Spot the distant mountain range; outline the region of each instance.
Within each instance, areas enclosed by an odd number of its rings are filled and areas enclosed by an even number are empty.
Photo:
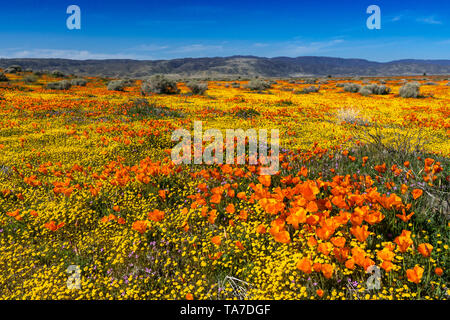
[[[9,59],[0,59],[0,68],[5,68],[11,65],[17,65],[35,70],[45,70],[49,71],[58,70],[68,74],[74,74],[84,76],[124,77],[143,78],[155,74],[164,74],[185,77],[252,77],[256,76],[265,77],[291,77],[314,76],[394,76],[421,75],[425,73],[429,75],[437,75],[450,74],[450,60],[419,60],[407,59],[382,63],[359,59],[351,59],[310,56],[305,56],[293,58],[287,57],[268,58],[252,56],[232,56],[228,57],[198,58],[187,58],[167,60],[127,60],[123,59],[105,60],[38,59],[31,58]]]

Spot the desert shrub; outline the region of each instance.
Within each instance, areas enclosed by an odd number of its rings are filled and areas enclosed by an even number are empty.
[[[133,86],[135,84],[135,80],[134,79],[126,78],[121,81],[123,81],[125,86]]]
[[[67,80],[61,80],[63,81],[51,82],[46,85],[46,86],[48,89],[57,90],[66,90],[70,89],[71,85],[71,83]]]
[[[12,73],[10,74],[15,73],[22,72],[22,67],[18,65],[14,65],[7,67],[4,71],[4,73]]]
[[[345,122],[347,123],[361,125],[366,126],[370,124],[368,120],[364,118],[359,115],[359,110],[352,108],[342,108],[337,111],[336,119],[337,118],[339,122]]]
[[[150,93],[163,94],[174,94],[179,92],[176,82],[173,80],[169,79],[162,75],[154,75],[148,80],[143,82],[141,88],[141,92],[144,96]]]
[[[26,83],[35,83],[38,79],[39,78],[35,75],[28,75],[24,77],[23,80]]]
[[[367,85],[361,88],[360,93],[361,95],[366,96],[373,94],[378,95],[385,95],[390,93],[391,89],[388,87],[384,85],[380,85],[372,84],[371,85]]]
[[[382,79],[380,79],[379,82],[379,84],[386,84],[386,80]]]
[[[65,76],[63,72],[62,74],[62,72],[58,70],[54,70],[51,72],[51,76],[56,77],[63,77]]]
[[[232,88],[240,88],[240,83],[236,82],[232,82],[231,85]]]
[[[4,82],[9,81],[9,80],[5,74],[1,72],[0,73],[0,82]]]
[[[231,86],[229,84],[224,84],[226,85],[223,87],[228,88]]]
[[[164,106],[159,106],[154,103],[149,103],[149,101],[142,98],[137,98],[139,99],[134,99],[130,101],[130,105],[127,109],[127,115],[139,119],[139,118],[148,117],[158,118],[169,117],[180,118],[185,117],[185,114],[176,110],[170,109]]]
[[[107,86],[107,89],[111,91],[123,91],[125,87],[125,82],[122,80],[113,80],[109,82]]]
[[[242,118],[245,119],[253,118],[260,115],[260,113],[256,110],[252,108],[247,108],[249,109],[240,109],[234,113],[236,117]]]
[[[306,79],[302,82],[305,84],[314,84],[318,81],[315,79]]]
[[[323,80],[321,80],[317,83],[322,84],[327,84],[330,82],[327,80],[321,79]]]
[[[422,85],[427,85],[434,86],[438,84],[434,82],[433,82],[429,81],[431,82],[427,82]]]
[[[312,86],[306,87],[300,90],[295,92],[297,94],[306,94],[319,92],[320,88],[320,84],[319,86]]]
[[[364,88],[363,86],[359,92],[360,94],[364,96],[368,96],[372,94],[373,93],[371,89],[370,90],[369,86],[364,86]]]
[[[37,76],[41,76],[45,74],[47,72],[41,71],[34,71],[33,74]]]
[[[271,84],[261,79],[253,79],[252,81],[251,79],[245,87],[253,91],[261,91],[272,88],[271,87]]]
[[[71,80],[71,85],[78,86],[86,86],[87,82],[85,79],[81,78],[76,78]]]
[[[345,85],[345,83],[338,83],[337,82],[336,87],[344,87]]]
[[[344,91],[349,92],[355,93],[360,91],[361,89],[361,85],[353,83],[345,83],[344,86]]]
[[[404,84],[400,89],[399,91],[399,95],[404,98],[417,98],[420,94],[420,84],[417,82],[411,82]]]
[[[208,88],[208,84],[207,83],[203,83],[196,81],[189,81],[186,85],[194,95],[203,95]]]

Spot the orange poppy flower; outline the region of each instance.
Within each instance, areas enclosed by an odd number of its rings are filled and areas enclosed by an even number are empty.
[[[380,266],[382,266],[380,267],[386,271],[386,272],[390,272],[394,267],[394,264],[390,261],[383,261]]]
[[[234,205],[230,203],[231,204],[228,204],[226,208],[226,212],[230,214],[234,214],[235,210],[235,206]]]
[[[235,244],[240,250],[244,250],[245,248],[240,241],[236,241]]]
[[[407,250],[413,243],[412,239],[410,238],[411,232],[406,230],[403,230],[401,235],[395,238],[394,242],[398,245],[399,250],[403,253],[407,251]]]
[[[320,272],[322,267],[323,266],[319,263],[314,263],[313,266],[313,270],[316,272]]]
[[[211,238],[211,242],[216,245],[220,245],[221,243],[221,236],[215,236]]]
[[[164,219],[165,213],[162,211],[156,209],[151,212],[149,212],[148,217],[149,219],[153,221],[158,222]]]
[[[261,224],[257,226],[256,231],[258,233],[262,234],[266,232],[266,229],[264,225]]]
[[[326,279],[330,279],[332,277],[334,269],[332,265],[327,263],[326,263],[321,266],[321,270]]]
[[[330,239],[331,243],[337,247],[343,248],[345,244],[346,240],[344,237],[334,237]]]
[[[384,261],[392,261],[395,255],[395,253],[394,253],[387,248],[383,248],[383,249],[377,252],[377,257],[380,259]]]
[[[355,267],[355,263],[354,259],[350,259],[346,261],[345,264],[346,268],[351,269],[349,270],[353,270]]]
[[[310,274],[312,271],[312,261],[308,258],[303,258],[298,261],[296,266],[298,270],[299,270],[307,274]]]
[[[415,189],[412,191],[413,199],[415,200],[422,196],[423,192],[421,189]]]
[[[307,244],[308,246],[313,247],[317,245],[317,240],[312,236],[311,235],[308,239]]]
[[[408,215],[406,215],[404,208],[402,211],[402,215],[398,214],[396,214],[396,217],[400,218],[401,220],[405,222],[409,221],[414,214],[414,212],[412,212]]]
[[[186,300],[193,300],[194,298],[192,293],[187,293],[185,297]]]
[[[290,212],[290,215],[286,218],[286,222],[289,224],[290,224],[296,229],[298,229],[299,225],[299,223],[305,223],[306,221],[306,211],[304,208],[300,207],[289,210],[291,211]]]
[[[362,226],[355,226],[350,229],[351,232],[355,237],[358,241],[362,242],[366,241],[367,237],[372,233],[368,231],[368,226],[366,225]]]
[[[147,230],[147,221],[145,220],[138,220],[132,223],[132,229],[137,231],[142,234]]]
[[[436,275],[441,276],[443,273],[443,269],[439,267],[436,267],[434,271]]]
[[[318,251],[326,256],[328,256],[330,252],[333,248],[332,244],[328,242],[323,242],[319,244],[317,248]]]
[[[420,283],[424,270],[423,268],[419,266],[415,266],[414,269],[410,269],[406,270],[408,281],[413,282],[417,284]]]
[[[324,293],[325,292],[321,289],[317,289],[316,292],[316,294],[320,297],[322,297]]]
[[[431,244],[427,243],[421,243],[423,244],[419,244],[418,249],[419,253],[424,257],[430,257],[431,253],[433,249],[433,246]]]
[[[404,194],[405,194],[408,189],[408,186],[404,184],[402,184],[401,187],[401,193]]]
[[[261,175],[263,176],[259,176],[258,181],[263,185],[267,187],[269,187],[271,184],[271,176],[269,175]]]

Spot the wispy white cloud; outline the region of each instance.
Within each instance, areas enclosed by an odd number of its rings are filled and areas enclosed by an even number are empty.
[[[394,15],[390,15],[386,17],[386,21],[392,22],[407,21],[433,25],[440,25],[444,23],[436,16],[438,15],[421,16],[411,11],[403,11],[399,13]]]
[[[416,21],[427,24],[436,25],[440,25],[444,23],[436,18],[435,16],[429,16],[427,17],[420,17],[416,19]]]
[[[54,49],[30,49],[10,48],[2,49],[2,53],[0,57],[9,58],[51,58],[72,59],[77,60],[100,59],[143,59],[138,55],[130,53],[96,53],[86,50],[76,50]]]

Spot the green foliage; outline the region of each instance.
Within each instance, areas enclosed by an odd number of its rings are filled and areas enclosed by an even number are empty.
[[[148,80],[143,82],[141,88],[141,92],[143,96],[147,95],[151,93],[160,94],[175,94],[179,92],[179,90],[177,87],[176,81],[167,78],[163,75],[154,75]]]
[[[71,88],[71,83],[67,80],[61,80],[63,81],[51,82],[46,85],[47,89],[58,90],[67,90]]]
[[[107,86],[107,89],[111,91],[124,91],[125,86],[125,82],[122,80],[112,80],[114,81],[110,81]]]
[[[7,77],[4,73],[0,72],[0,82],[6,82],[10,80],[7,78]]]
[[[353,83],[345,83],[344,86],[344,91],[349,92],[356,93],[360,91],[361,89],[361,85]]]
[[[190,90],[193,94],[198,95],[203,95],[208,88],[208,84],[207,83],[203,83],[196,81],[189,81],[186,85]]]
[[[261,79],[252,79],[254,80],[250,80],[246,87],[247,88],[253,91],[257,91],[260,92],[264,90],[269,89],[271,88],[271,84]]]
[[[82,78],[76,78],[71,80],[71,84],[75,86],[86,86],[87,82],[88,81]]]
[[[399,91],[399,95],[404,98],[416,98],[420,96],[420,84],[417,82],[409,82],[402,86]]]

